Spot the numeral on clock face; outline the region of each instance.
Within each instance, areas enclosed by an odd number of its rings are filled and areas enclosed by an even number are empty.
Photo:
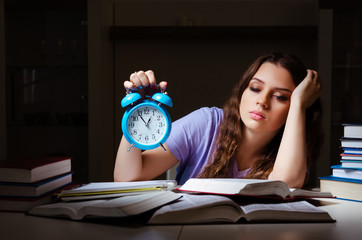
[[[167,123],[165,118],[162,112],[156,108],[151,106],[142,106],[132,112],[127,122],[127,127],[131,137],[137,142],[141,144],[147,145],[151,145],[156,143],[161,140],[166,132]]]

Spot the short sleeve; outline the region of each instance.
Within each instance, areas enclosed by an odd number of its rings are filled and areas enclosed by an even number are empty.
[[[203,168],[207,161],[212,150],[213,144],[215,139],[218,126],[222,119],[223,110],[215,107],[211,108],[204,107],[197,110],[174,122],[173,123],[171,133],[166,143],[167,146],[175,157],[179,160],[181,173],[187,172],[187,175],[193,176],[199,172]]]

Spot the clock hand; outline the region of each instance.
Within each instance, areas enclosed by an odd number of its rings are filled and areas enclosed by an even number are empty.
[[[140,116],[140,117],[147,127],[147,124],[145,120],[144,120],[142,116]]]
[[[146,124],[147,127],[148,125],[149,124],[152,117],[152,115],[148,120]]]

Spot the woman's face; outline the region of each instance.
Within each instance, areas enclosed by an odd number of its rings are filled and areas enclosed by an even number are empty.
[[[257,132],[264,132],[275,133],[285,124],[290,104],[290,99],[292,92],[296,87],[293,81],[291,74],[283,67],[267,62],[262,64],[249,83],[248,87],[244,91],[242,95],[239,109],[241,118],[244,124],[246,129]]]

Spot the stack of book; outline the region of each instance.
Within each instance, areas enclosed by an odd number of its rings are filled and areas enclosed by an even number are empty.
[[[321,191],[329,191],[333,193],[336,197],[346,199],[353,200],[362,201],[362,124],[343,124],[344,135],[341,139],[341,145],[343,152],[341,153],[340,164],[331,166],[332,171],[332,175],[320,178],[320,185]]]
[[[54,197],[55,192],[68,186],[72,183],[71,158],[67,157],[53,156],[43,156],[43,157],[15,159],[9,159],[0,161],[0,211],[17,211],[24,212],[29,210],[35,206],[51,202]]]

